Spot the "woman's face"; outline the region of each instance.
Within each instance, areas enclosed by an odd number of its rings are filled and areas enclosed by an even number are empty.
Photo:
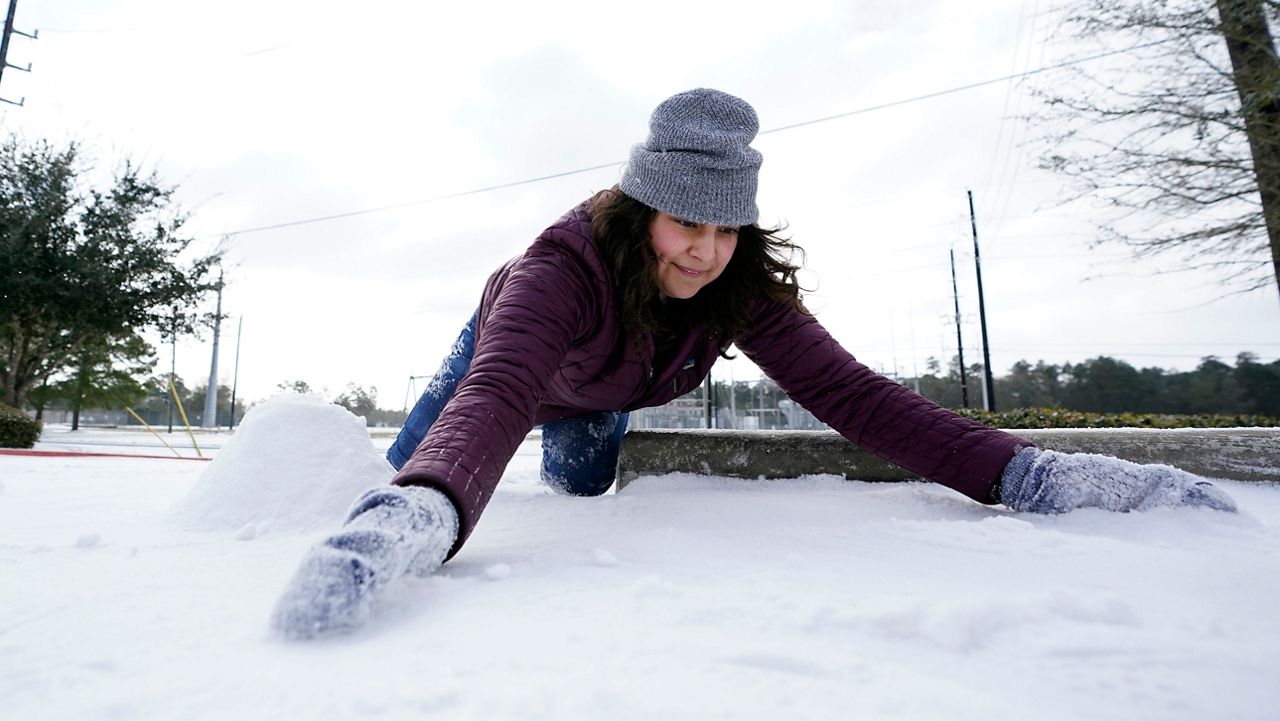
[[[649,226],[652,248],[657,258],[656,281],[664,296],[679,299],[690,299],[701,289],[719,277],[731,259],[737,244],[738,228],[733,226],[719,226],[689,221],[658,211]]]

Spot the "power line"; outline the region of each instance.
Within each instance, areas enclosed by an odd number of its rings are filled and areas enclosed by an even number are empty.
[[[1074,59],[1051,65],[938,91],[838,114],[827,116],[767,130],[758,134],[764,135],[849,117],[943,96],[994,84],[1027,77],[1123,53],[1144,49],[1169,42],[1167,39]]]
[[[769,129],[757,134],[762,136],[833,121],[962,92],[990,85],[1031,76],[1124,53],[1148,48],[1170,41],[1162,40],[1073,59],[1051,65],[885,103]],[[622,165],[625,161],[619,160],[592,166],[463,191],[399,203],[352,211],[230,231],[219,235],[241,235],[353,217],[474,195],[586,173]]]
[[[351,217],[467,196],[584,173],[619,165],[623,161],[619,161],[590,167],[490,186],[417,200],[342,213],[232,231],[220,235],[237,235],[278,229]]]

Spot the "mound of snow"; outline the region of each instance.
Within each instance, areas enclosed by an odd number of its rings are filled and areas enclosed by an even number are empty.
[[[208,530],[226,530],[243,535],[250,528],[249,538],[271,531],[302,531],[335,527],[358,495],[368,488],[387,483],[395,471],[371,442],[364,419],[315,396],[283,393],[250,410],[231,439],[214,458],[191,491],[174,509],[179,520],[190,527]]]

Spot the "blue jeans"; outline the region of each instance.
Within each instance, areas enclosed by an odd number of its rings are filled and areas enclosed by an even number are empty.
[[[628,420],[628,413],[601,411],[545,423],[542,427],[542,451],[541,478],[557,491],[569,495],[595,496],[604,493],[614,481],[618,456]],[[476,319],[474,314],[453,345],[447,357],[412,409],[397,438],[387,452],[387,460],[398,470],[402,468],[429,430],[469,369],[474,354]]]

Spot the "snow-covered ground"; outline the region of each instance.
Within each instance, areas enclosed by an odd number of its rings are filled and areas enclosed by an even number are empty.
[[[1275,719],[1280,705],[1280,613],[1280,486],[1223,481],[1245,512],[1236,516],[1191,509],[1117,515],[1093,510],[1045,518],[983,507],[943,488],[922,484],[868,484],[821,477],[769,482],[686,476],[641,478],[621,493],[590,499],[553,496],[537,481],[538,444],[522,445],[471,541],[435,578],[408,580],[383,602],[371,624],[353,635],[311,643],[282,642],[267,627],[270,609],[306,548],[337,522],[347,501],[253,516],[283,498],[369,479],[334,478],[325,461],[252,469],[267,447],[297,446],[322,457],[365,458],[391,441],[317,436],[317,428],[276,429],[203,436],[200,444],[216,461],[0,456],[0,716],[25,721],[40,719],[801,719]],[[36,448],[168,453],[153,437],[128,431],[70,431],[52,428]]]

